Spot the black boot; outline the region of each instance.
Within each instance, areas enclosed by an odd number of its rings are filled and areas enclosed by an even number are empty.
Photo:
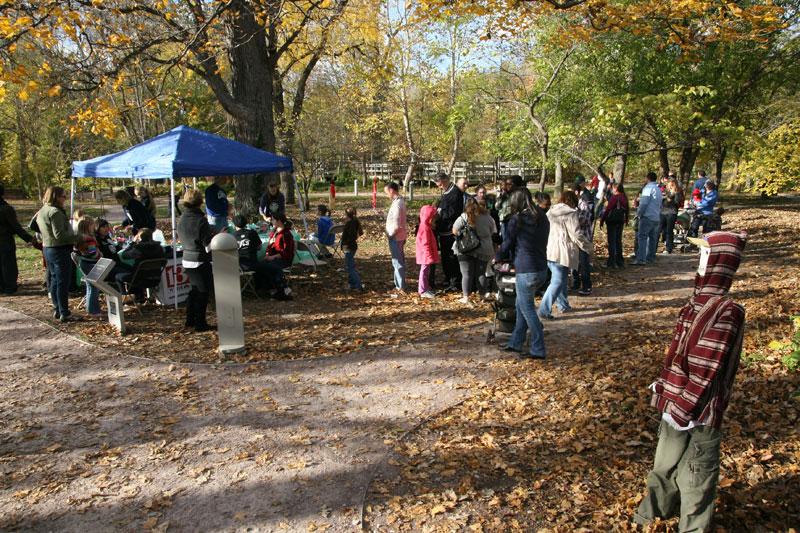
[[[199,332],[207,331],[213,329],[206,321],[206,313],[209,297],[209,292],[199,293],[199,291],[196,297],[195,318],[195,330]]]
[[[186,318],[184,326],[186,328],[195,328],[195,318],[196,294],[197,294],[195,289],[191,289],[188,295],[186,302]]]

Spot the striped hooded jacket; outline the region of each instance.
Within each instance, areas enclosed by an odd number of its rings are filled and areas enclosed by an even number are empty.
[[[729,400],[741,350],[745,313],[744,308],[724,296],[729,290],[740,261],[747,237],[746,233],[714,232],[705,236],[711,247],[705,274],[696,276],[694,292],[686,306],[680,311],[673,340],[669,348],[663,370],[655,384],[651,404],[663,413],[670,414],[679,425],[686,427],[690,421],[719,428]]]

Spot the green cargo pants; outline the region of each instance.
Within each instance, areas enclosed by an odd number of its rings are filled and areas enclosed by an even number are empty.
[[[680,514],[679,531],[683,533],[688,532],[702,532],[710,529],[714,510],[719,469],[720,453],[720,431],[710,426],[701,426],[685,431],[674,430],[666,421],[662,420],[659,429],[659,440],[656,451],[653,468],[647,476],[647,493],[634,516],[634,522],[642,525],[657,518],[669,518],[676,504],[680,501]]]

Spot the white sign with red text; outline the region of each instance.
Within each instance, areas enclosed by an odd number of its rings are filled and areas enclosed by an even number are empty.
[[[157,288],[156,297],[157,301],[162,305],[171,305],[175,303],[175,297],[176,293],[175,288],[177,284],[177,299],[178,303],[182,302],[187,299],[190,288],[189,278],[182,266],[182,259],[178,257],[177,262],[169,257],[167,264],[162,273],[161,282]]]

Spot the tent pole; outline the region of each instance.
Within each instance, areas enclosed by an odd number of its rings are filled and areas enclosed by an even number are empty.
[[[172,243],[174,282],[173,280],[174,290],[174,304],[176,312],[178,311],[178,283],[177,270],[178,266],[177,261],[177,253],[176,249],[177,243],[177,239],[175,227],[175,214],[176,210],[175,199],[175,190],[174,177],[170,177],[170,195],[171,215],[172,237]]]
[[[292,176],[296,192],[296,195],[298,199],[302,218],[305,230],[305,234],[308,239],[309,233],[305,213],[305,209],[302,197],[301,195],[296,177],[296,174],[293,170]]]
[[[71,181],[70,202],[70,211],[68,215],[71,219],[73,212],[74,214],[74,196],[75,182],[75,178],[71,176]]]

